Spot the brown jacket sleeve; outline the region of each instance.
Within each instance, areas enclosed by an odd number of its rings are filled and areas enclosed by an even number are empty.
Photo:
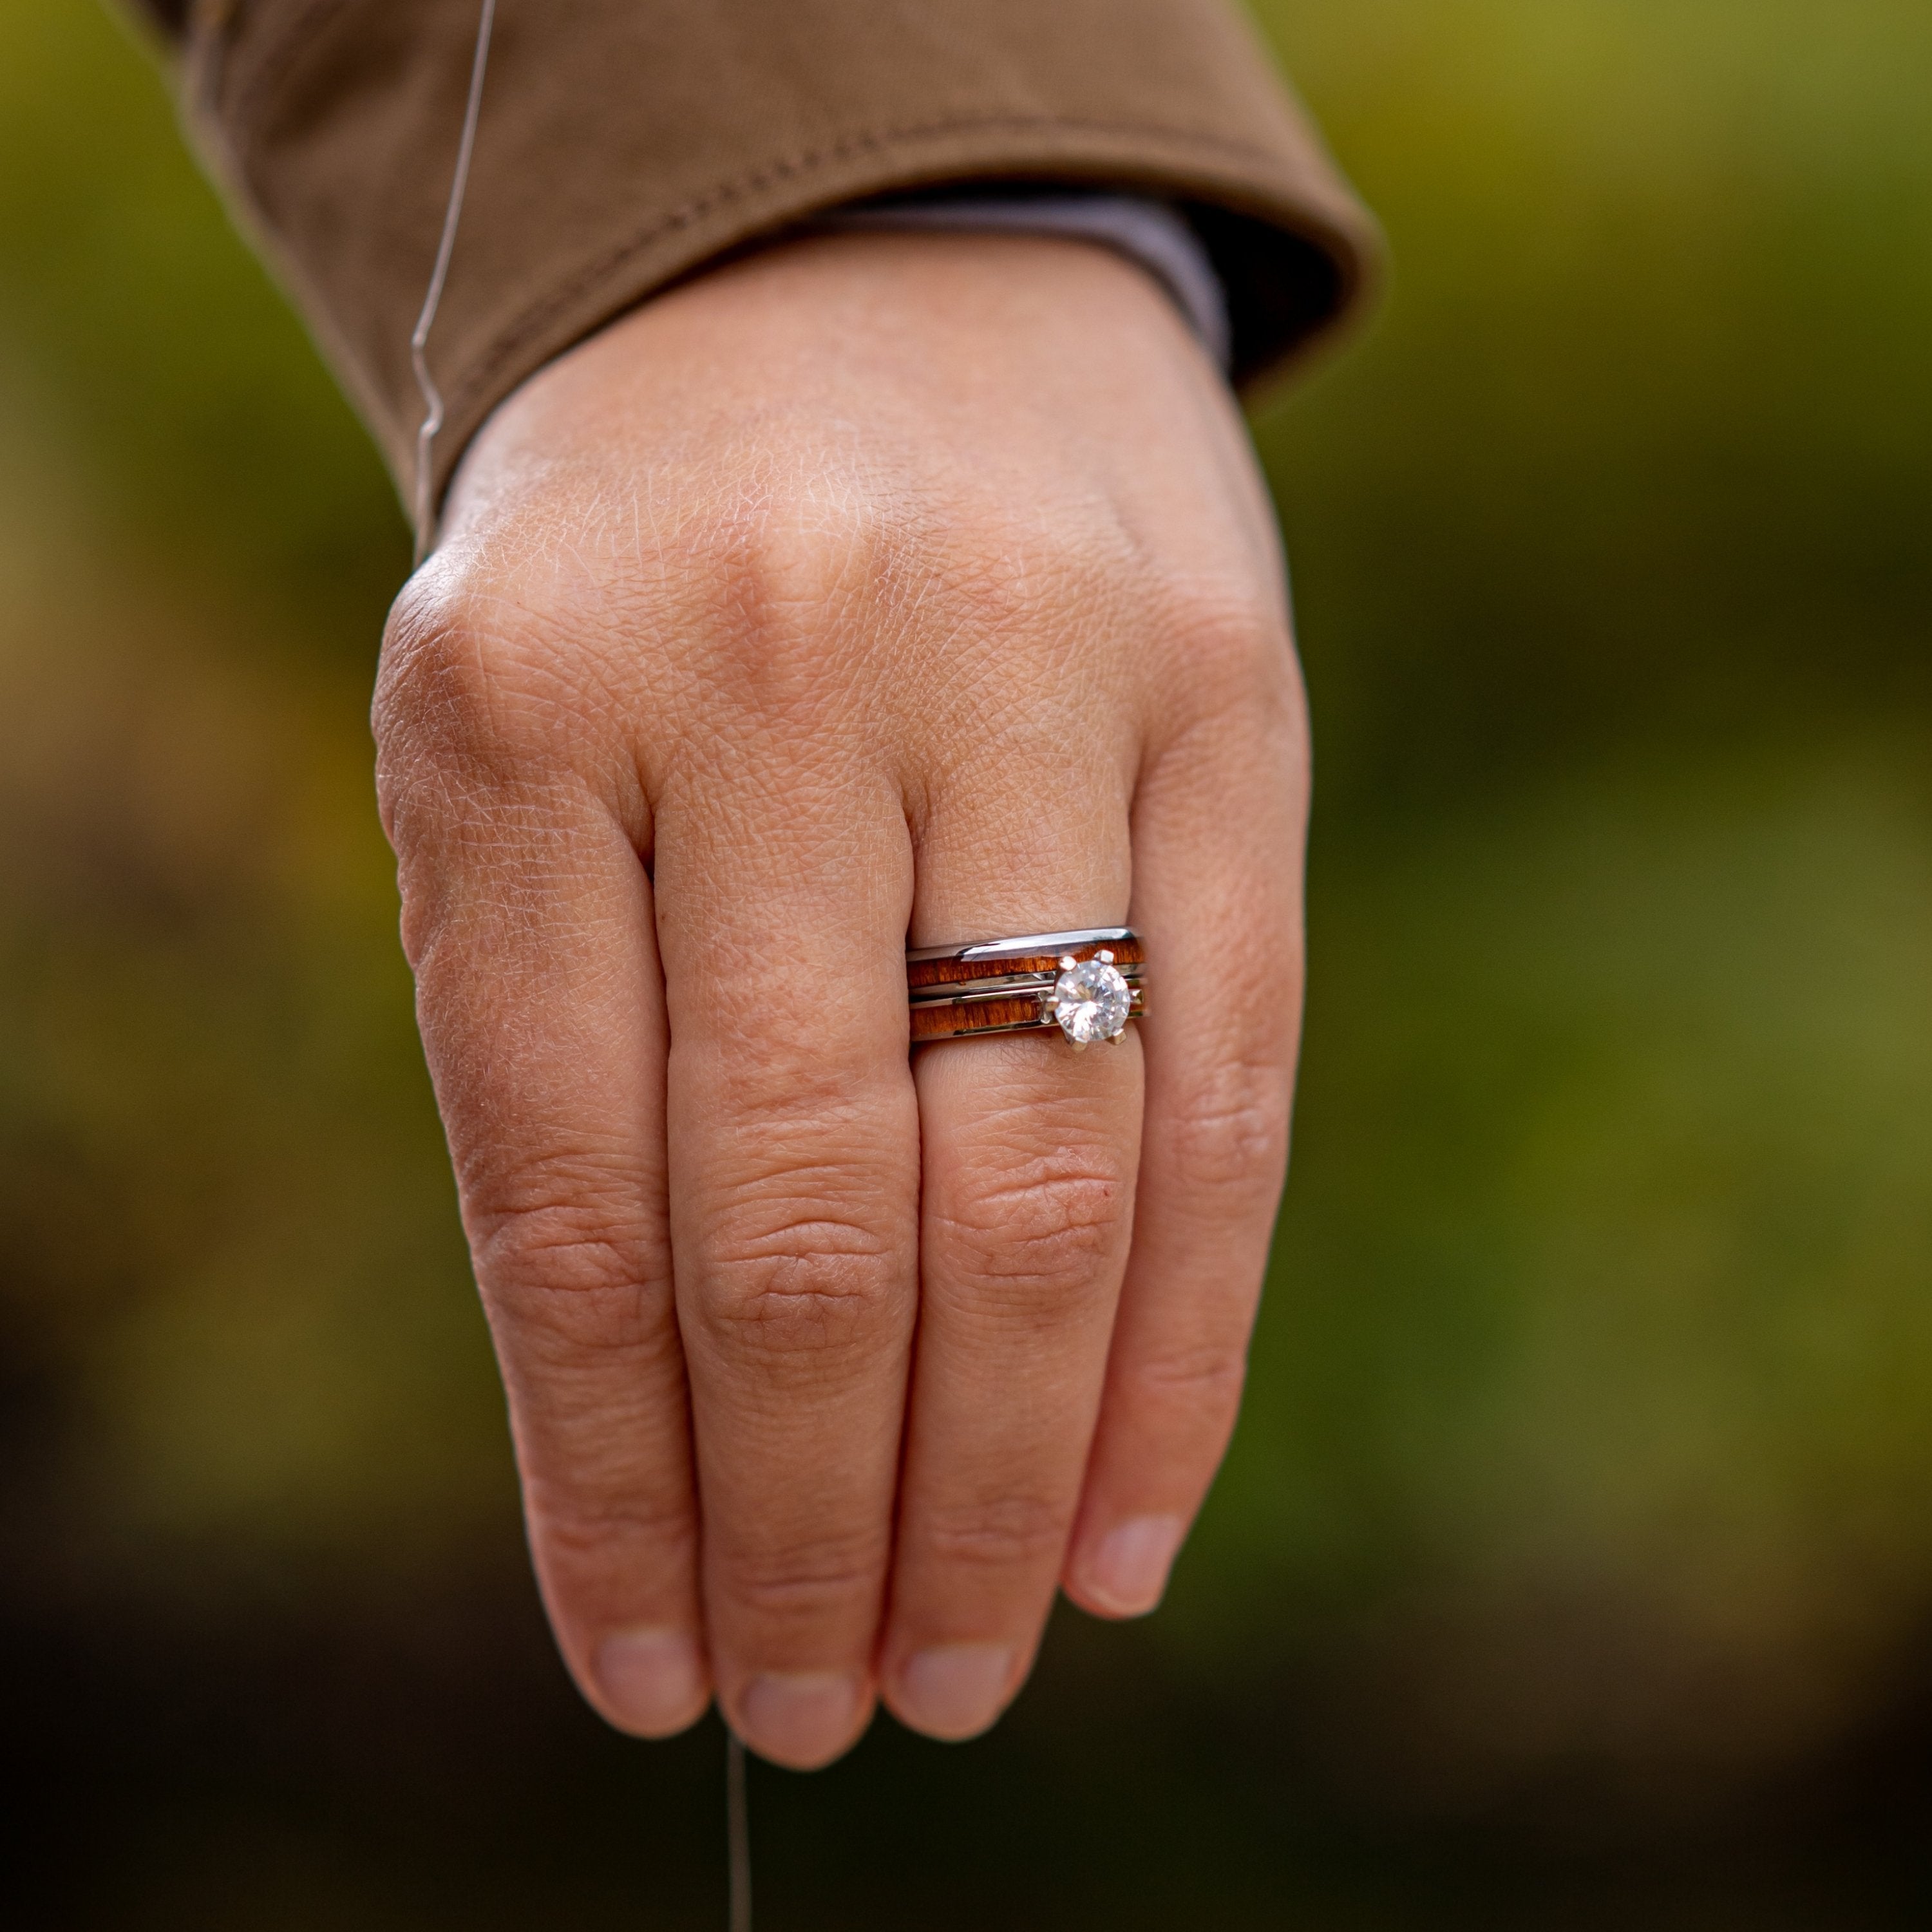
[[[436,490],[488,411],[535,369],[628,306],[722,254],[832,205],[931,184],[995,179],[1101,184],[1154,192],[1182,203],[1210,248],[1230,298],[1236,379],[1246,382],[1274,369],[1348,309],[1366,280],[1374,232],[1228,0],[501,0],[463,224],[430,355],[448,411],[436,448]],[[479,9],[470,0],[145,0],[184,44],[185,110],[200,147],[290,286],[409,494],[420,405],[408,345],[436,249],[460,133]]]

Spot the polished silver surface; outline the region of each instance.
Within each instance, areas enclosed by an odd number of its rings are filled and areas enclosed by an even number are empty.
[[[1130,928],[1117,927],[1078,930],[974,943],[968,945],[908,950],[906,956],[908,964],[951,960],[966,963],[996,960],[1003,957],[1060,953],[1090,946],[1136,942],[1138,936]]]

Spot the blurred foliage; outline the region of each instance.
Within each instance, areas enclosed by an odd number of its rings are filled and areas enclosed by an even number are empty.
[[[1924,133],[1932,11],[1906,0],[1270,0],[1264,18],[1394,242],[1390,298],[1366,343],[1264,414],[1258,434],[1288,530],[1318,737],[1311,1006],[1297,1156],[1241,1436],[1166,1612],[1141,1634],[1060,1629],[1022,1713],[993,1743],[950,1758],[883,1736],[770,1826],[795,1887],[830,1887],[818,1924],[895,1920],[896,1852],[857,1877],[824,1849],[836,1802],[979,1820],[975,1867],[1114,1924],[1277,1924],[1323,1867],[1310,1819],[1348,1834],[1549,1814],[1666,1834],[1858,1750],[1922,1691],[1932,1624],[1932,144]],[[370,797],[365,704],[375,638],[407,542],[377,464],[291,319],[180,150],[161,89],[124,32],[81,0],[12,0],[0,15],[0,1426],[5,1620],[41,1742],[71,1732],[71,1790],[122,1781],[105,1924],[476,1924],[550,1916],[568,1847],[626,1831],[606,1798],[643,1759],[708,1779],[695,1744],[654,1756],[602,1739],[537,1652],[503,1427],[394,940],[393,885]],[[114,1712],[255,1764],[283,1707],[298,1778],[280,1816],[334,1817],[333,1839],[262,1825],[254,1790],[190,1799],[122,1735]],[[384,1877],[386,1810],[471,1808],[490,1763],[518,1792],[515,1830],[454,1844],[429,1901]],[[1058,1894],[1044,1816],[1103,1836],[1116,1882]],[[1336,1906],[1351,1924],[1467,1923],[1438,1883]],[[1818,1906],[1673,1907],[1672,1924],[1852,1924],[1844,1892]],[[576,1923],[628,1922],[623,1859],[569,1893]]]
[[[1334,1719],[1350,1751],[1463,1795],[1582,1756],[1638,1780],[1714,1787],[1868,1718],[1920,1654],[1932,1613],[1932,398],[1924,346],[1932,328],[1932,144],[1924,130],[1932,11],[1906,5],[1370,4],[1271,10],[1295,74],[1392,236],[1393,300],[1373,341],[1261,425],[1288,530],[1318,732],[1312,988],[1298,1148],[1245,1434],[1174,1622],[1222,1626],[1238,1658],[1273,1619],[1323,1621],[1343,1682]]]

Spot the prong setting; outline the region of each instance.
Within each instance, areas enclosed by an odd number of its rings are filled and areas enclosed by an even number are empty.
[[[1133,991],[1109,953],[1102,953],[1082,963],[1070,953],[1061,956],[1062,972],[1053,987],[1048,1009],[1073,1049],[1081,1051],[1093,1043],[1117,1043],[1134,1010]]]

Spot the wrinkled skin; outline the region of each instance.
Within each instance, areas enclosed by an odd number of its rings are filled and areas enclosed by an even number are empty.
[[[376,702],[383,818],[400,859],[405,940],[478,1276],[508,1389],[536,1568],[560,1647],[586,1696],[616,1725],[652,1737],[691,1724],[713,1696],[753,1748],[788,1766],[821,1765],[851,1745],[880,1700],[916,1730],[957,1738],[988,1726],[1024,1681],[1056,1586],[1103,1616],[1149,1611],[1227,1442],[1287,1150],[1300,1002],[1306,730],[1273,518],[1226,388],[1160,290],[1136,267],[1080,242],[878,234],[798,242],[719,270],[649,304],[543,370],[500,409],[465,459],[440,547],[397,604]],[[1055,1034],[907,1048],[904,948],[1131,921],[1148,943],[1151,1016],[1117,1046],[1076,1054]]]

